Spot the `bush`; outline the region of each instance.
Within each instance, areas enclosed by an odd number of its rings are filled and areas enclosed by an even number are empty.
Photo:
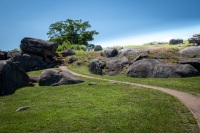
[[[72,44],[69,42],[64,42],[63,44],[58,46],[57,51],[59,52],[63,51],[67,49],[81,50],[85,51],[86,50],[86,46],[77,44]]]

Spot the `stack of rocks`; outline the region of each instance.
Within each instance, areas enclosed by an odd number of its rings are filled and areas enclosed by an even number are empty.
[[[193,35],[193,38],[190,38],[188,39],[189,43],[195,43],[196,45],[200,45],[200,34],[197,34]]]
[[[14,63],[18,66],[22,68],[23,70],[27,71],[43,69],[50,68],[56,66],[56,63],[53,57],[54,57],[58,45],[52,42],[45,41],[40,39],[32,38],[28,38],[26,37],[21,40],[21,42],[20,47],[22,51],[22,53],[11,58],[10,57],[10,61]]]

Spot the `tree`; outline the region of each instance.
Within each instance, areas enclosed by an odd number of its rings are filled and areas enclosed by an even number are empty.
[[[89,46],[88,41],[90,41],[94,40],[93,36],[99,34],[96,30],[88,31],[86,29],[91,27],[91,24],[90,26],[89,21],[82,22],[82,20],[74,20],[68,19],[64,21],[59,21],[50,25],[49,30],[47,34],[51,41],[53,41],[60,45],[61,45],[65,42],[69,42],[72,44],[77,44]]]

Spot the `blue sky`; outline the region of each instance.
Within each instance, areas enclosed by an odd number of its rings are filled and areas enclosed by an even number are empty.
[[[105,47],[115,45],[132,45],[139,44],[151,41],[165,41],[171,38],[182,38],[186,39],[197,33],[200,33],[200,0],[98,0],[100,1],[94,0],[0,0],[0,19],[1,17],[0,26],[1,31],[0,34],[0,50],[9,50],[15,48],[19,48],[20,42],[23,37],[32,37],[47,40],[48,38],[47,34],[49,25],[60,20],[71,19],[81,19],[84,21],[89,21],[92,26],[91,30],[97,30],[100,34],[94,37],[96,39],[92,43],[101,45]]]

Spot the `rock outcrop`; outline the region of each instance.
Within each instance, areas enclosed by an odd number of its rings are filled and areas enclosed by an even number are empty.
[[[102,69],[101,64],[100,64],[98,59],[94,59],[90,62],[89,67],[89,71],[94,74],[101,75],[103,75],[103,73]]]
[[[70,72],[66,71],[61,71],[61,72],[57,70],[50,69],[46,69],[45,71],[44,69],[40,77],[39,81],[39,85],[42,86],[53,86],[62,85],[75,84],[83,82],[83,80],[80,80],[74,77]]]
[[[183,59],[182,59],[177,63],[184,64],[190,64],[191,65],[200,72],[200,58],[187,58],[189,59],[185,58]]]
[[[133,77],[146,78],[173,78],[186,77],[197,76],[200,74],[197,69],[195,69],[192,65],[188,64],[166,64],[161,62],[161,61],[153,59],[145,59],[138,61],[132,64],[129,69],[127,73],[127,76]]]
[[[58,46],[57,44],[52,42],[46,41],[40,39],[32,38],[30,38],[26,37],[22,39],[21,42],[20,47],[23,52],[34,54],[41,56],[52,57],[55,55],[56,50]]]
[[[113,57],[117,56],[118,52],[118,50],[114,48],[108,48],[104,50],[103,50],[101,54],[102,56],[109,57]]]
[[[26,71],[37,70],[49,68],[56,66],[56,64],[54,60],[50,60],[49,58],[42,57],[37,55],[26,53],[23,54],[14,56],[13,58],[9,59],[10,61],[14,63],[20,67],[24,70]]]
[[[179,51],[180,54],[189,54],[196,55],[200,55],[200,46],[193,46],[195,47],[191,47],[185,48]]]
[[[136,49],[121,49],[120,51],[119,49],[118,56],[121,57],[134,54],[138,54],[140,52]]]
[[[99,51],[103,50],[102,46],[100,45],[95,45],[94,50],[95,51]]]
[[[109,61],[106,63],[106,74],[113,76],[111,75],[117,75],[118,74],[123,70],[124,66],[128,64],[129,62],[127,58],[126,57],[122,57],[124,58],[121,58]]]
[[[171,39],[169,42],[169,44],[179,44],[183,43],[183,39]]]
[[[11,62],[9,61],[0,61],[0,95],[5,95],[14,93],[16,89],[23,87],[28,85],[29,81],[29,77],[22,69]]]

